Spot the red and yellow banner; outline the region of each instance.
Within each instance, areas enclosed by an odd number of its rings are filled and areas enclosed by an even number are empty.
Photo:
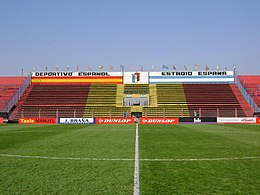
[[[32,77],[32,83],[43,84],[54,84],[71,83],[75,83],[98,84],[122,84],[123,82],[123,77],[122,72],[108,72],[104,71],[96,72],[59,72],[55,71],[57,72],[33,72]]]
[[[119,76],[101,76],[97,77],[32,77],[32,83],[49,83],[47,84],[54,83],[85,83],[92,84],[96,83],[103,84],[122,84],[123,82],[123,77]]]

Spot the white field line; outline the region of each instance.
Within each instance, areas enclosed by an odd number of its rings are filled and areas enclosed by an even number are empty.
[[[92,161],[135,161],[135,159],[121,158],[95,158],[75,157],[58,157],[38,156],[24,155],[6,154],[0,154],[0,157],[22,158],[36,159],[40,159],[59,160],[73,160]],[[158,162],[169,161],[167,162],[176,161],[223,161],[242,160],[249,160],[260,159],[260,156],[253,156],[249,157],[235,157],[215,158],[195,158],[171,159],[139,159],[139,161]]]
[[[134,179],[134,185],[133,194],[135,195],[139,195],[140,193],[140,187],[139,170],[139,139],[138,126],[138,122],[136,125],[136,134],[135,138],[136,136],[135,143],[135,162]]]
[[[36,133],[41,132],[46,132],[46,130],[33,130],[35,131],[29,130],[30,131],[24,130],[12,130],[14,131],[6,130],[0,130],[0,133],[14,133],[12,134],[19,133],[33,133],[38,132]],[[84,128],[81,129],[77,129],[72,131],[80,131],[84,132],[85,131],[89,131]],[[130,130],[132,131],[133,129],[124,129],[120,131],[130,131]],[[92,129],[90,130],[100,131],[105,129]],[[118,130],[116,129],[108,129],[111,130]]]
[[[39,159],[43,159],[58,160],[75,160],[92,161],[134,161],[134,159],[120,158],[92,158],[76,157],[56,157],[40,156],[36,156],[24,155],[20,155],[4,154],[0,154],[0,156],[5,157],[23,158]]]
[[[254,156],[250,157],[234,157],[218,158],[196,158],[186,159],[188,158],[180,159],[140,159],[140,161],[149,161],[149,162],[153,161],[157,161],[161,162],[166,161],[164,162],[179,161],[226,161],[241,160],[245,160],[260,159],[260,156]]]

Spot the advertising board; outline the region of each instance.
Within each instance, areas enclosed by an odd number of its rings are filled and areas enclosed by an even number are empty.
[[[69,71],[40,71],[32,73],[32,83],[68,83],[104,83],[111,84],[109,83],[120,84],[145,84],[168,83],[197,83],[201,82],[212,83],[234,83],[235,79],[234,72],[232,71],[174,71],[152,72],[145,72],[141,71],[131,72],[119,72],[97,71],[81,71],[77,72]]]
[[[178,118],[139,118],[139,123],[142,124],[178,124]]]
[[[57,119],[55,118],[20,118],[19,120],[19,124],[55,124],[57,123]]]
[[[34,72],[32,73],[32,77],[101,77],[118,76],[122,76],[122,72],[116,72],[98,71],[82,71],[78,72],[62,71],[40,71],[38,72]]]
[[[4,121],[2,117],[0,117],[0,124],[3,124]]]
[[[95,118],[96,122],[96,124],[134,124],[134,118]]]
[[[58,118],[58,123],[61,124],[95,124],[95,118]]]
[[[260,124],[260,118],[256,118],[256,124]]]
[[[217,122],[217,117],[180,117],[179,119],[179,123],[182,124],[216,124]]]
[[[33,72],[32,75],[32,83],[42,83],[40,84],[49,83],[90,83],[115,84],[121,84],[123,83],[123,79],[122,72],[117,72],[97,71],[78,72],[54,71],[45,71],[43,72]]]
[[[250,117],[239,117],[235,118],[229,117],[218,117],[217,119],[217,123],[224,124],[255,124],[256,122],[256,118]]]
[[[234,75],[233,71],[167,71],[163,72],[150,72],[149,78],[149,82],[150,84],[163,83],[193,83],[206,82],[210,83],[215,82],[230,83],[234,83]]]

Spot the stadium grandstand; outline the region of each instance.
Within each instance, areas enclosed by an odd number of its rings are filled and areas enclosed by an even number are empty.
[[[202,71],[123,72],[96,71],[76,72],[67,71],[63,72],[34,72],[28,77],[0,77],[0,84],[1,88],[0,97],[1,158],[3,180],[1,184],[1,194],[133,194],[193,194],[221,194],[226,193],[259,194],[257,179],[259,167],[259,127],[260,121],[259,112],[259,90],[260,76],[236,75],[234,71]],[[4,123],[20,123],[18,124],[2,124]]]
[[[206,71],[158,72],[110,72],[103,71],[99,72],[34,72],[28,77],[1,77],[0,82],[0,104],[1,116],[10,121],[17,121],[21,118],[79,118],[102,117],[129,117],[133,116],[140,117],[244,117],[250,117],[259,112],[260,100],[260,76],[251,76],[235,75],[233,71]]]

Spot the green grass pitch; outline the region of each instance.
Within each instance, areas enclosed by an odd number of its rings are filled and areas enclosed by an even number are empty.
[[[9,124],[0,126],[0,194],[133,194],[135,161],[135,125],[25,125]],[[139,125],[140,194],[260,194],[260,125]]]

